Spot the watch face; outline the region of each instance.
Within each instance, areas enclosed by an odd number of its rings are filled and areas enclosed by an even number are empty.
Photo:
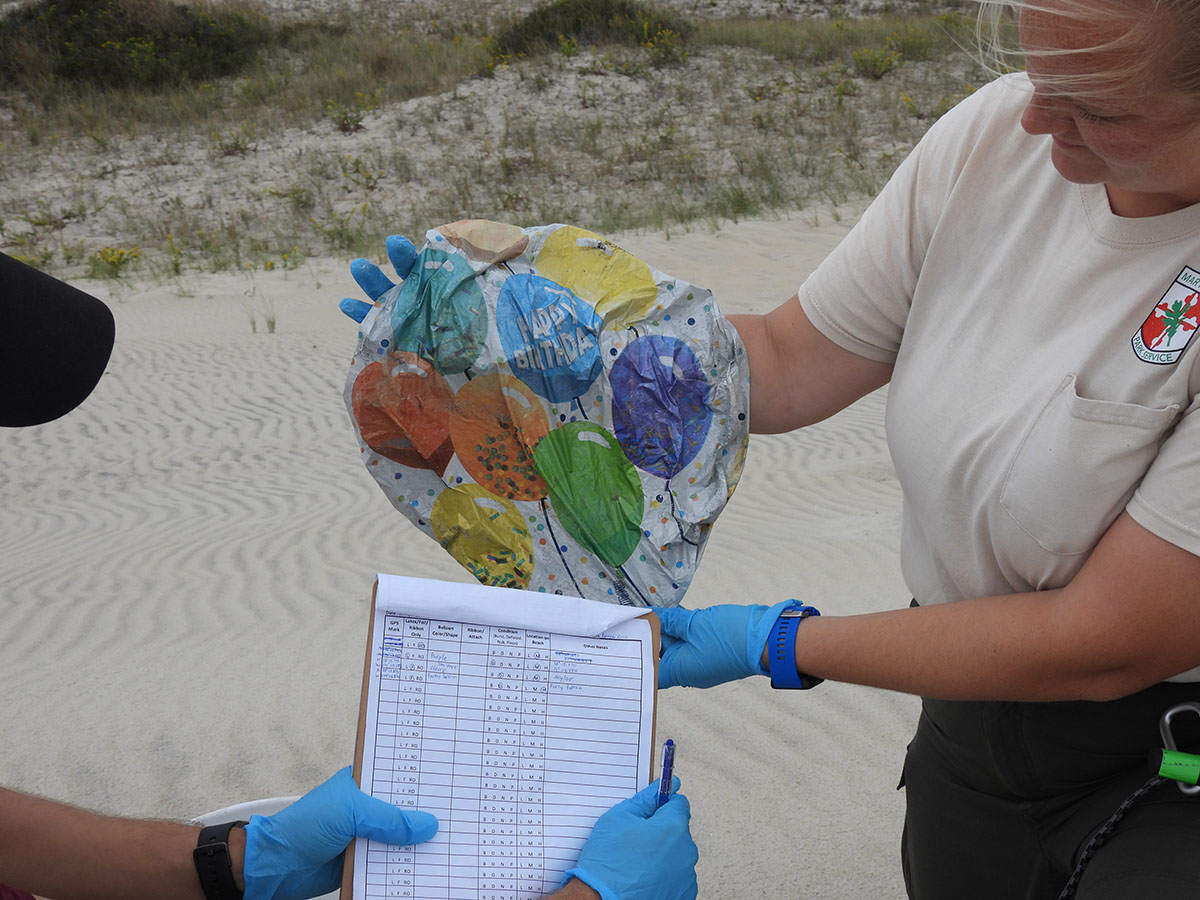
[[[800,608],[784,609],[780,614],[780,617],[794,618],[805,617],[810,614],[809,613],[808,609]]]

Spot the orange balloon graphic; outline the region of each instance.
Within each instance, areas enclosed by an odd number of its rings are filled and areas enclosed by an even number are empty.
[[[533,451],[537,444],[549,432],[549,425],[542,403],[521,380],[503,373],[490,373],[471,380],[461,387],[455,396],[449,419],[449,431],[455,452],[460,462],[474,481],[496,496],[511,500],[538,501],[547,495],[547,484],[534,467]]]
[[[369,363],[359,374],[353,385],[351,401],[352,410],[363,440],[375,452],[398,463],[415,468],[431,469],[442,476],[453,453],[448,424],[449,410],[453,402],[453,393],[443,377],[426,361],[412,353],[396,351],[386,361]]]

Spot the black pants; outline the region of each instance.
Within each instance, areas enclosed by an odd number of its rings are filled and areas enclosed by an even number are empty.
[[[926,701],[905,761],[903,782],[908,796],[902,847],[905,883],[911,900],[1056,900],[1088,840],[1127,797],[1148,778],[1147,751],[1161,746],[1158,724],[1162,712],[1181,701],[1200,701],[1200,684],[1162,684],[1119,701],[1042,703]],[[1200,896],[1200,797],[1187,797],[1170,781],[1135,804],[1091,861],[1077,891],[1077,900],[1198,900]],[[1181,750],[1200,752],[1200,717],[1187,714],[1176,717],[1174,731]]]

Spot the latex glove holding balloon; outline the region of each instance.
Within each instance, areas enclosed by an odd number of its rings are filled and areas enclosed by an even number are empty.
[[[389,237],[386,252],[402,283],[397,285],[366,259],[353,262],[351,275],[374,304],[347,298],[340,307],[363,325],[345,392],[366,465],[395,506],[485,584],[570,594],[638,606],[674,606],[683,598],[711,527],[741,475],[747,438],[748,366],[739,338],[708,292],[654,270],[609,240],[569,225],[526,228],[472,219],[430,230],[420,251],[404,237]]]
[[[377,300],[396,285],[373,263],[361,257],[352,261],[350,268],[351,276],[372,302]],[[398,278],[402,281],[407,278],[417,257],[416,247],[407,237],[392,234],[386,240],[386,251]],[[374,304],[351,298],[344,298],[339,305],[340,310],[356,322],[361,323]]]

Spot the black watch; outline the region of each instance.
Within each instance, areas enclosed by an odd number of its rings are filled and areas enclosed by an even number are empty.
[[[243,827],[247,825],[247,821],[233,821],[220,824],[207,826],[201,829],[193,857],[201,888],[207,900],[242,900],[243,891],[237,888],[228,847],[228,834],[233,827]]]

